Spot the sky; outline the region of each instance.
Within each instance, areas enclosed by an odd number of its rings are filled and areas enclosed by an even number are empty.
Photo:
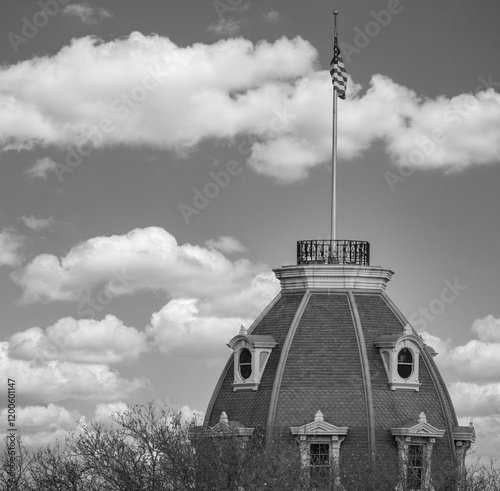
[[[339,102],[338,129],[337,237],[371,242],[371,263],[396,272],[386,291],[426,341],[439,352],[436,360],[451,393],[461,425],[473,419],[477,435],[475,456],[500,458],[500,322],[498,245],[500,241],[500,126],[499,3],[495,0],[372,0],[348,1],[250,0],[108,0],[104,1],[18,0],[4,7],[0,24],[0,369],[3,379],[15,379],[19,428],[30,446],[63,440],[77,425],[149,400],[167,404],[187,417],[202,416],[230,350],[226,345],[243,324],[247,327],[280,289],[271,270],[295,262],[296,240],[329,238],[332,89],[328,71],[333,45],[333,9],[338,8],[339,43],[349,76],[347,99]],[[8,420],[4,401],[0,418]]]

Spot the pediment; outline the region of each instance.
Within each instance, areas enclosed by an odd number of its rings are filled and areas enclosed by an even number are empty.
[[[339,427],[328,422],[324,421],[323,415],[320,410],[315,415],[315,420],[311,422],[298,427],[291,427],[291,432],[295,435],[336,436],[340,436],[347,435],[349,427]]]
[[[427,421],[424,413],[422,411],[417,422],[413,421],[408,421],[404,423],[398,428],[391,428],[391,434],[394,436],[408,436],[430,438],[439,438],[443,437],[445,430],[438,429],[429,423]]]

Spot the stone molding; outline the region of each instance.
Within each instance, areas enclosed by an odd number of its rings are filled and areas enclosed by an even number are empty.
[[[390,270],[375,266],[321,265],[286,265],[281,268],[273,270],[281,285],[282,292],[309,290],[373,290],[384,291],[394,272]]]

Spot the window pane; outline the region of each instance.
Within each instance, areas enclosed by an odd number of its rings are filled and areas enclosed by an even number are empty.
[[[240,351],[239,358],[239,366],[240,374],[243,379],[247,379],[251,376],[252,370],[252,355],[249,350],[245,348]]]
[[[330,451],[329,450],[329,444],[310,444],[310,457],[312,466],[328,466],[330,458],[329,455]]]
[[[240,353],[240,364],[243,363],[251,363],[252,356],[250,351],[247,349],[242,349]]]
[[[323,490],[323,484],[327,484],[329,482],[330,472],[330,444],[326,443],[311,443],[309,447],[310,455],[310,476],[312,489],[318,489],[317,486],[320,486]]]
[[[423,475],[424,449],[423,445],[417,445],[413,444],[408,446],[408,455],[407,478],[407,487],[410,489],[420,489]]]
[[[410,350],[404,347],[398,354],[398,364],[397,368],[399,376],[405,379],[409,378],[413,371],[413,356]]]

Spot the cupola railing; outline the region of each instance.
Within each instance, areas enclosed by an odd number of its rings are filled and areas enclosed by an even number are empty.
[[[325,240],[320,239],[316,240],[297,241],[297,264],[329,264],[362,265],[368,266],[370,263],[370,246],[369,242],[352,240]]]

